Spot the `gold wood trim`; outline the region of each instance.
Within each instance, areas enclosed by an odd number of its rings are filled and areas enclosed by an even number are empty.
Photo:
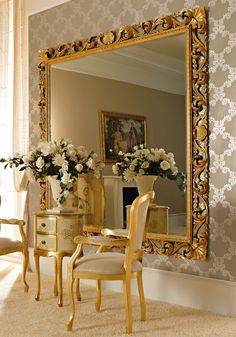
[[[40,111],[40,141],[46,141],[49,136],[48,86],[50,71],[50,64],[55,63],[125,46],[135,44],[140,42],[182,33],[187,33],[188,46],[186,54],[188,71],[187,72],[187,89],[186,108],[189,121],[187,128],[187,135],[188,139],[187,148],[188,153],[187,160],[188,169],[187,194],[187,217],[190,225],[187,233],[188,243],[180,239],[159,236],[155,239],[148,239],[145,244],[145,251],[156,254],[172,255],[194,259],[205,260],[207,254],[208,232],[208,129],[208,118],[207,85],[208,81],[207,66],[207,21],[204,7],[185,10],[128,26],[95,35],[87,39],[83,39],[46,49],[39,52],[40,62],[38,66],[39,70],[39,77],[40,99],[39,103]],[[46,183],[41,183],[41,209],[46,209],[47,202]]]

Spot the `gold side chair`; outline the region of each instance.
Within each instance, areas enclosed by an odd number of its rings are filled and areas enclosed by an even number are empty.
[[[4,255],[9,254],[15,252],[22,252],[23,256],[23,277],[24,291],[28,293],[29,286],[26,281],[26,272],[28,267],[29,259],[28,246],[28,242],[27,237],[23,228],[25,224],[25,220],[13,219],[1,219],[0,217],[0,224],[14,225],[18,225],[22,241],[18,240],[13,240],[9,238],[5,237],[0,237],[0,255]]]
[[[136,198],[131,205],[130,214],[130,221],[128,235],[121,238],[101,237],[93,237],[77,236],[74,240],[78,245],[68,264],[68,277],[67,281],[69,304],[70,302],[70,317],[67,326],[67,330],[71,331],[74,319],[75,311],[75,306],[73,290],[73,284],[76,279],[77,282],[76,287],[77,299],[81,300],[79,285],[79,279],[92,279],[97,280],[97,299],[95,307],[97,311],[100,311],[101,301],[101,280],[119,280],[123,281],[126,315],[126,333],[132,333],[132,315],[131,292],[131,279],[136,278],[137,280],[141,311],[141,319],[143,322],[146,318],[146,309],[142,279],[142,255],[143,257],[142,243],[145,237],[145,227],[147,220],[149,206],[154,198],[154,192],[149,192]],[[96,253],[83,256],[83,244],[97,245],[99,248]],[[114,247],[121,248],[125,247],[124,253],[111,251],[104,252],[105,249],[109,249]],[[105,235],[110,234],[109,230],[104,229],[101,233]]]

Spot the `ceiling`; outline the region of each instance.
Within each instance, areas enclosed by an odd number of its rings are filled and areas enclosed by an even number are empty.
[[[74,60],[56,63],[53,67],[59,69],[95,76],[121,81],[167,92],[184,95],[186,90],[185,84],[186,82],[185,76],[186,70],[185,41],[185,34],[181,34],[170,37],[143,42],[135,45],[95,54],[88,57],[81,57]]]
[[[153,41],[133,47],[122,49],[88,58],[78,60],[70,62],[63,62],[55,67],[66,70],[78,72],[91,75],[114,79],[143,86],[178,94],[185,94],[185,39],[181,34],[172,38],[164,39],[158,39],[158,42]],[[72,0],[28,0],[29,11],[29,15],[33,15]],[[168,76],[168,82],[166,79]]]
[[[32,15],[48,9],[59,5],[64,3],[67,2],[72,1],[70,0],[28,0],[28,3],[29,15]]]

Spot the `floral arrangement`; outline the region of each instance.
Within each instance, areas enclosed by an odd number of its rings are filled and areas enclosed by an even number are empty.
[[[105,167],[102,162],[96,161],[98,155],[92,150],[89,154],[84,146],[75,147],[70,140],[61,139],[58,143],[56,141],[44,142],[39,143],[39,145],[31,150],[27,155],[16,155],[12,158],[0,159],[1,163],[6,163],[5,167],[19,167],[20,171],[25,170],[28,178],[31,181],[40,181],[48,176],[56,176],[56,179],[60,181],[61,193],[58,201],[61,205],[65,201],[69,193],[73,191],[73,182],[75,182],[78,176],[83,173],[93,172],[99,178],[101,170]]]
[[[116,164],[112,166],[113,173],[122,177],[125,181],[130,182],[134,179],[135,176],[150,175],[154,175],[158,176],[172,180],[176,180],[178,185],[179,189],[184,192],[186,188],[186,178],[184,173],[178,171],[175,161],[173,153],[168,153],[163,149],[153,148],[149,149],[144,147],[144,145],[140,145],[134,147],[132,152],[125,153],[121,151],[118,153],[117,160]]]

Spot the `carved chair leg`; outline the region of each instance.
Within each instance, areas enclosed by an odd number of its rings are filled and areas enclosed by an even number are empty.
[[[139,296],[140,303],[141,317],[141,321],[145,321],[146,319],[146,307],[144,294],[142,278],[142,272],[139,272],[137,276],[137,281]]]
[[[101,303],[101,280],[97,280],[97,298],[95,306],[96,310],[97,311],[99,312],[100,311]]]
[[[58,273],[57,263],[57,259],[58,258],[54,257],[54,296],[58,296],[58,285],[57,281]]]
[[[68,331],[72,331],[72,329],[75,313],[75,306],[73,293],[73,289],[74,279],[72,274],[68,275],[67,285],[68,297],[70,308],[70,314],[69,321],[67,323],[67,329]]]
[[[132,312],[131,295],[131,280],[130,278],[126,278],[123,282],[124,290],[125,307],[126,313],[126,333],[128,334],[132,333]]]
[[[35,296],[35,300],[39,301],[40,295],[40,268],[39,259],[39,255],[34,255],[35,265],[36,274],[37,284],[37,291]]]
[[[63,290],[62,286],[63,288],[62,281],[62,260],[63,258],[61,256],[57,256],[57,262],[58,278],[58,306],[63,306]]]
[[[77,301],[81,301],[81,297],[80,286],[80,279],[76,278],[76,293]]]
[[[29,260],[29,255],[28,250],[29,249],[25,248],[22,253],[23,253],[23,274],[22,272],[24,287],[24,292],[28,292],[29,286],[26,281],[26,273],[28,268]]]

